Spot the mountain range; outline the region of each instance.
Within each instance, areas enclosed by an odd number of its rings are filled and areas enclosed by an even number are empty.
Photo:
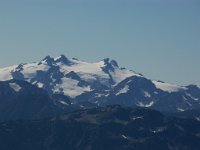
[[[88,150],[153,150],[157,149],[164,150],[200,150],[200,89],[197,85],[180,86],[159,81],[155,81],[148,78],[139,73],[125,68],[121,68],[115,60],[111,60],[107,58],[97,62],[91,63],[79,60],[75,58],[69,59],[63,55],[56,58],[48,56],[38,62],[16,65],[0,69],[0,149],[5,150]]]
[[[31,91],[41,91],[41,93],[47,93],[48,97],[46,100],[51,101],[54,107],[61,109],[65,111],[73,110],[77,108],[82,108],[84,109],[94,107],[98,107],[117,104],[128,107],[146,107],[168,113],[175,113],[193,110],[200,110],[200,89],[197,85],[180,86],[159,81],[154,81],[134,71],[124,68],[119,67],[118,63],[114,60],[107,58],[100,61],[91,63],[79,60],[75,58],[70,59],[61,54],[59,57],[55,58],[48,56],[40,61],[31,63],[21,64],[3,68],[0,69],[0,83],[1,91],[0,96],[2,96],[2,92],[6,91],[8,95],[19,95],[25,91],[23,86],[29,84],[29,88],[34,87]],[[8,99],[4,95],[4,99]],[[24,81],[23,84],[20,82]]]

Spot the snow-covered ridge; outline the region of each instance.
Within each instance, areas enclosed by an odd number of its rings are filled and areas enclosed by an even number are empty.
[[[166,83],[158,81],[152,81],[157,88],[170,93],[173,92],[177,92],[181,90],[185,90],[188,88],[180,86],[173,84]]]
[[[12,74],[11,74],[13,70],[16,70],[14,69],[18,66],[16,65],[12,66],[3,68],[0,68],[0,81],[4,81],[12,79]]]

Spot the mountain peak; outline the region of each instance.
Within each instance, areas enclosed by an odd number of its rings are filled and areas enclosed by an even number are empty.
[[[48,55],[40,61],[39,64],[46,63],[49,65],[52,65],[53,61],[54,63],[54,58],[49,55]]]
[[[54,59],[56,63],[59,63],[57,62],[62,63],[66,65],[71,65],[72,63],[65,55],[61,54],[60,56]]]
[[[42,59],[42,61],[46,61],[51,60],[54,58],[49,55],[46,56],[46,57]]]
[[[111,68],[115,67],[118,68],[119,67],[117,61],[113,60],[109,58],[104,58],[106,59],[103,59],[105,65],[108,66],[113,67]]]
[[[66,59],[68,58],[64,55],[62,53],[59,57],[55,58],[55,60],[60,59]]]

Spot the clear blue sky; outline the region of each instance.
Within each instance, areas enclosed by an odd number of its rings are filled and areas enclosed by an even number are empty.
[[[99,60],[108,57],[116,59],[121,66],[137,71],[152,79],[158,79],[173,83],[184,85],[192,83],[200,85],[200,0],[16,0],[0,0],[0,67],[2,67],[23,62],[30,62],[40,60],[46,55],[56,56],[64,53],[68,57],[76,57],[83,60],[92,61]]]

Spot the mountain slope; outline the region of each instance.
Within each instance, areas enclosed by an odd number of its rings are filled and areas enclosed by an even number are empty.
[[[159,149],[166,150],[185,149],[200,150],[200,122],[193,120],[173,118],[174,117],[167,117],[159,112],[147,109],[139,109],[123,108],[119,106],[111,106],[113,107],[99,108],[75,112],[73,113],[65,114],[48,120],[32,121],[20,121],[0,123],[0,149],[7,150],[61,150],[115,150],[152,150]]]
[[[49,97],[47,92],[42,89],[39,88],[24,81],[15,80],[11,80],[9,81],[1,81],[0,84],[0,121],[13,120],[23,120],[38,119],[50,117],[56,115],[56,108],[54,104],[53,105],[53,100]]]

